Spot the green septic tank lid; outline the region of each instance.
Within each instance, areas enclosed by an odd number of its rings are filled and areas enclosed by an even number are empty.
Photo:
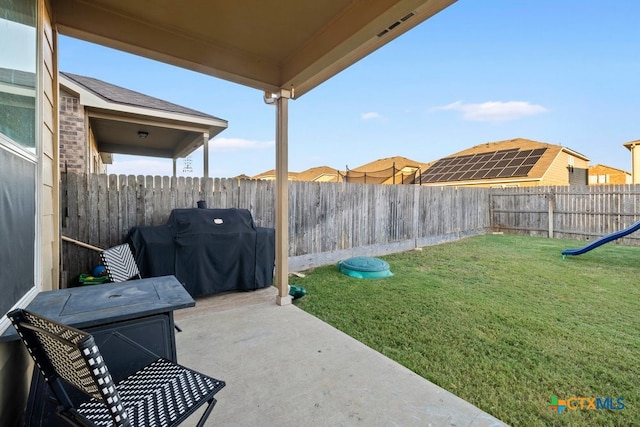
[[[343,268],[347,268],[351,270],[357,271],[370,272],[376,272],[390,269],[389,268],[389,264],[386,262],[378,258],[359,256],[361,257],[355,257],[342,261]]]
[[[389,270],[389,264],[381,259],[369,257],[353,257],[338,263],[338,268],[340,272],[351,277],[362,278],[382,278],[392,276],[392,274]]]

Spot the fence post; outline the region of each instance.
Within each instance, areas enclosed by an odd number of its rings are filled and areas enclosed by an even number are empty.
[[[423,190],[421,186],[413,186],[414,190],[413,205],[412,207],[413,211],[412,225],[414,244],[414,248],[418,248],[418,238],[425,237],[420,233],[421,229],[419,225],[420,203]]]
[[[547,197],[548,199],[548,237],[553,239],[554,235],[554,217],[555,199],[555,195],[553,189],[550,189]]]

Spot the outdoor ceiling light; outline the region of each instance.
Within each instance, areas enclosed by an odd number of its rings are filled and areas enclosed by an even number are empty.
[[[140,139],[146,139],[148,137],[149,133],[145,131],[138,131],[138,133],[137,134]]]

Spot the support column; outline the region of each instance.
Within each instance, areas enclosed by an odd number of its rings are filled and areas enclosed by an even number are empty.
[[[176,177],[177,175],[177,159],[175,158],[173,158],[173,177]]]
[[[203,135],[204,140],[203,147],[203,177],[208,179],[209,175],[209,134],[210,133],[206,132]]]
[[[275,99],[276,113],[276,218],[275,229],[276,233],[275,254],[275,280],[278,291],[276,301],[277,305],[288,305],[292,303],[292,298],[289,294],[288,277],[288,253],[289,249],[288,240],[288,101],[290,97],[290,90],[280,90]]]
[[[632,162],[632,184],[640,184],[640,152],[636,143],[632,143],[629,148],[631,152]]]

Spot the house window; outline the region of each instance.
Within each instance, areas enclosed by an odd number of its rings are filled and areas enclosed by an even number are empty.
[[[0,135],[3,143],[16,145],[19,149],[35,155],[36,143],[35,111],[36,110],[36,2],[32,0],[0,0]]]
[[[36,106],[36,59],[37,55],[36,0],[0,0],[0,235],[4,241],[0,247],[0,316],[5,313],[33,290],[36,284],[36,260],[37,164],[36,149],[37,145]],[[8,322],[0,318],[0,333]]]

